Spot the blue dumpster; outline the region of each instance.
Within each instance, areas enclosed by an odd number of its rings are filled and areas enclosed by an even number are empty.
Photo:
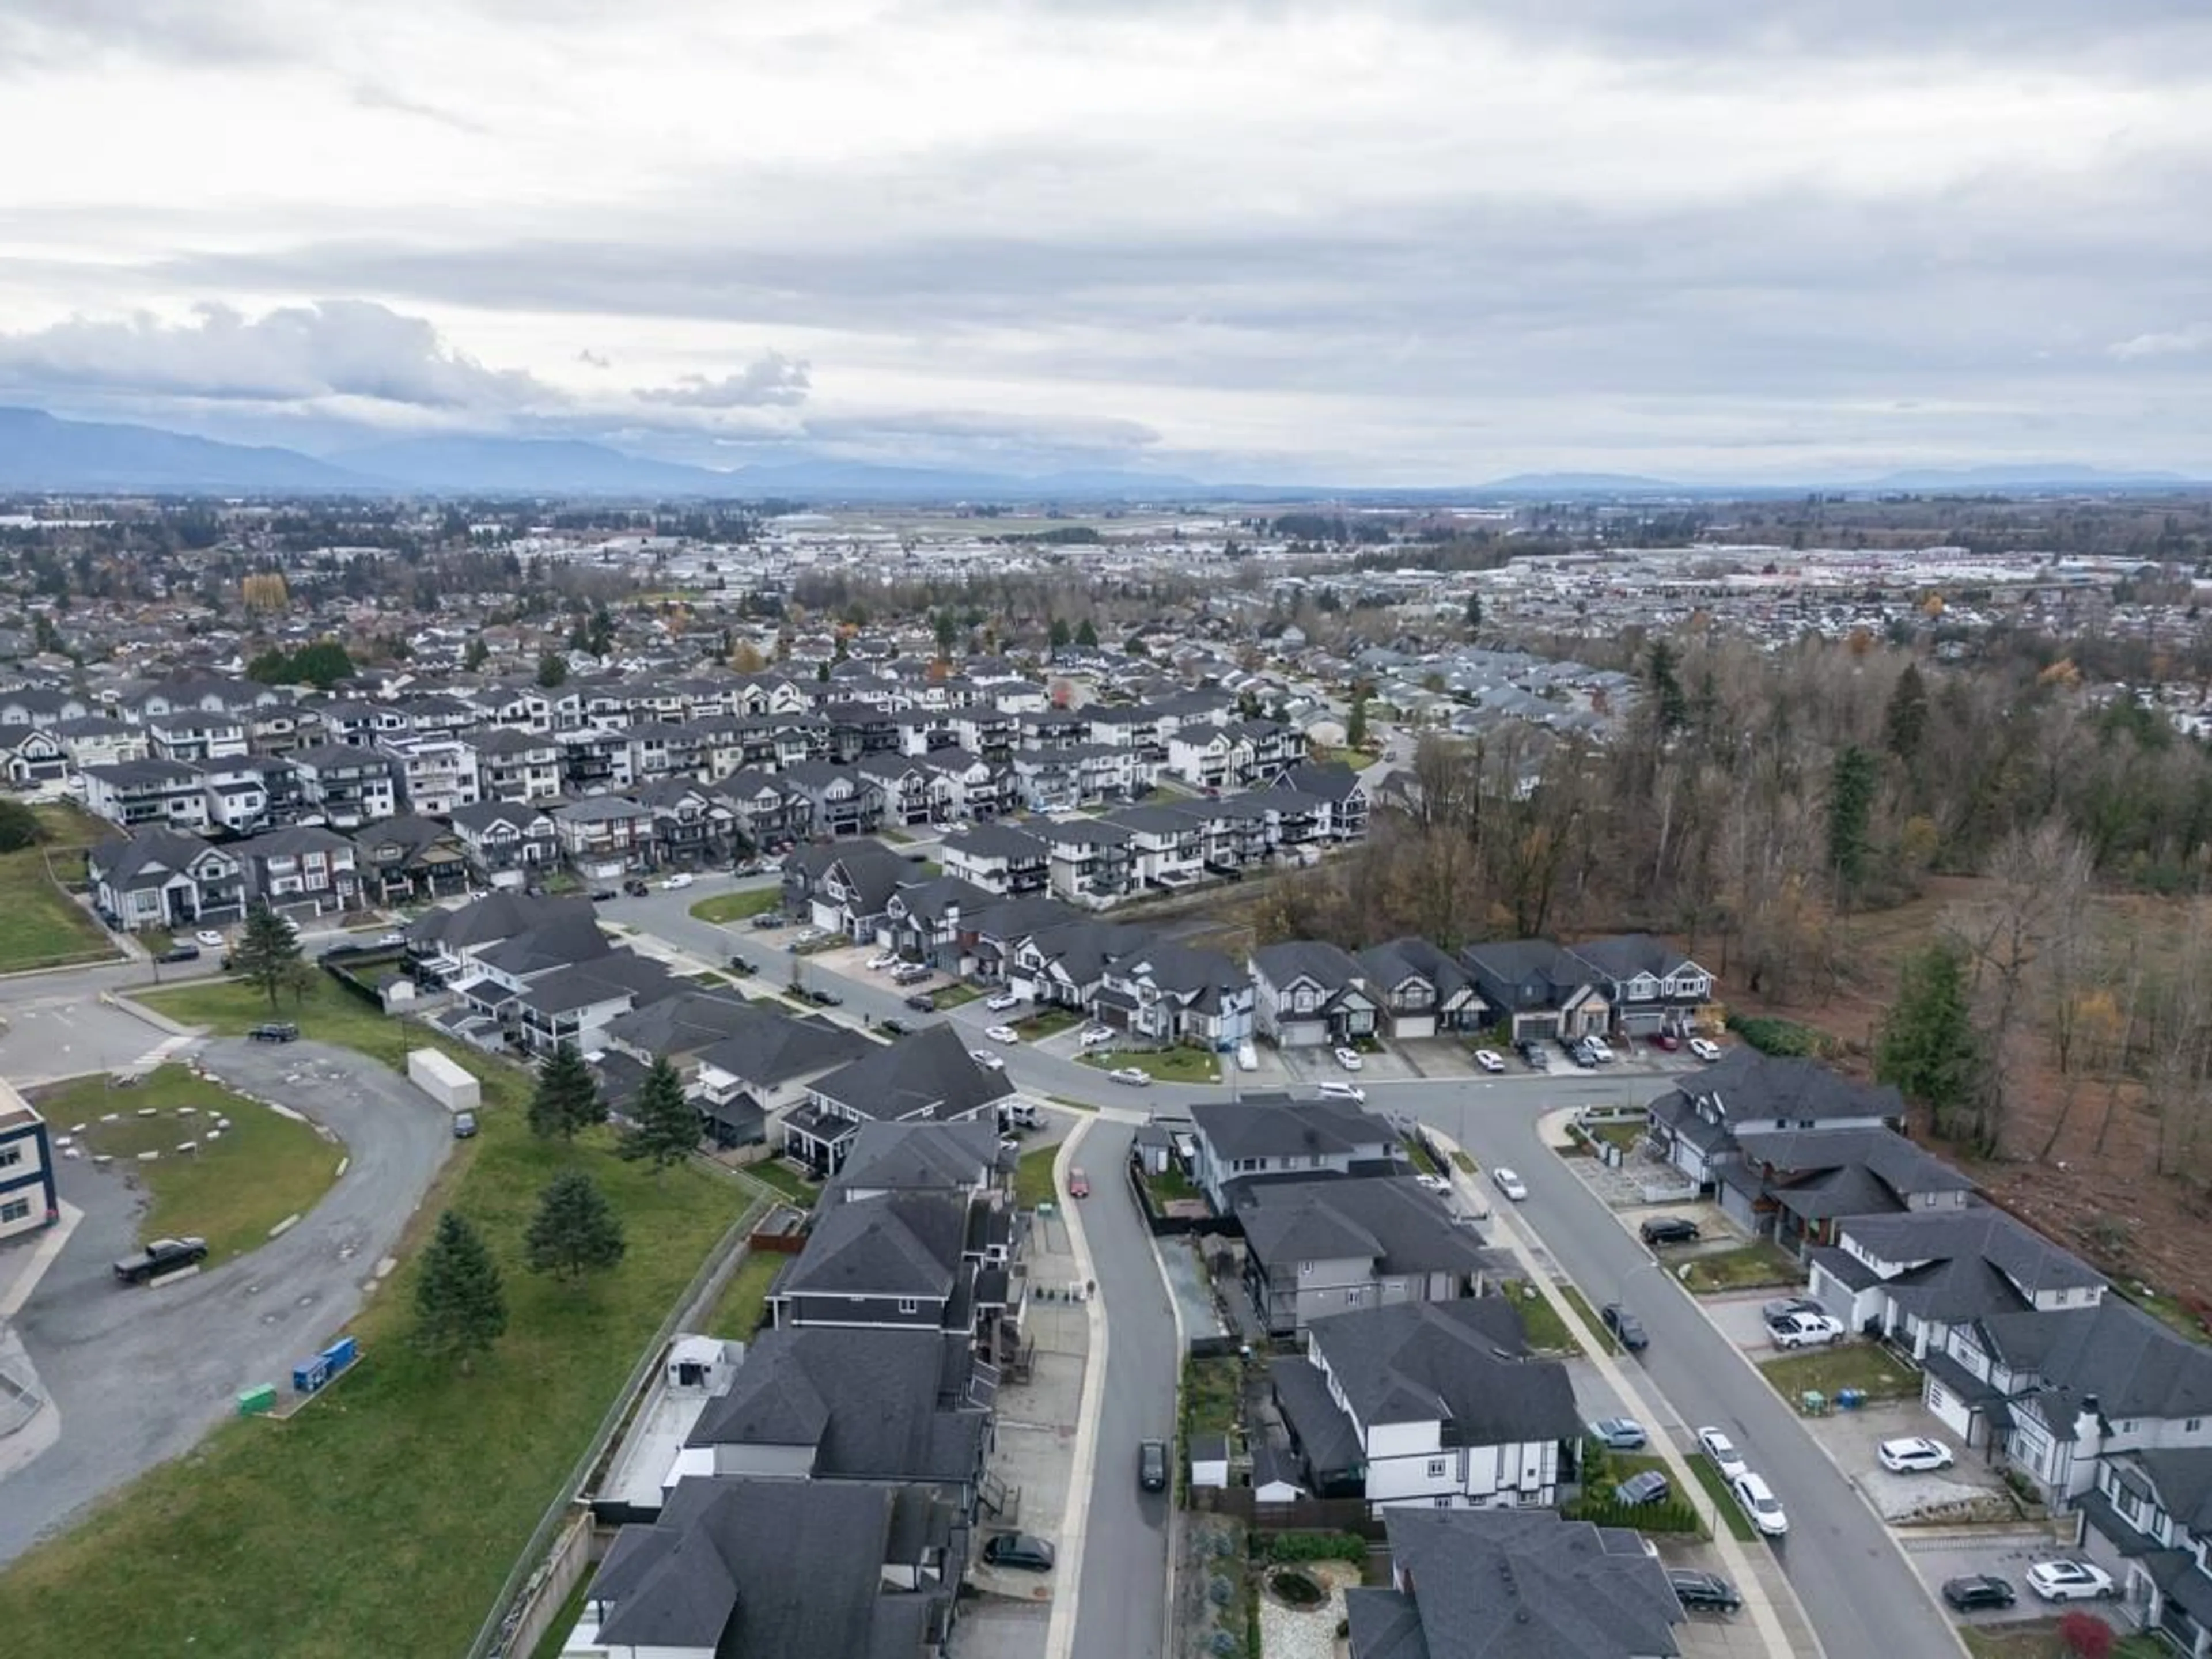
[[[1863,1390],[1854,1388],[1846,1388],[1838,1390],[1835,1397],[1837,1405],[1844,1410],[1855,1410],[1864,1403],[1866,1396]]]

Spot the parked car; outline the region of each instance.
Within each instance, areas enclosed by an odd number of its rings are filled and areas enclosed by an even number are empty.
[[[150,1241],[138,1254],[114,1261],[112,1269],[117,1279],[127,1284],[139,1284],[204,1261],[209,1252],[204,1239],[190,1237],[180,1238],[159,1238]]]
[[[1005,1068],[1005,1060],[991,1050],[981,1048],[969,1050],[971,1059],[980,1066],[994,1073],[1003,1072]]]
[[[1014,1008],[1019,1006],[1021,999],[1010,991],[1003,991],[988,998],[985,1005],[988,1011],[993,1012],[1002,1012]]]
[[[896,966],[901,959],[895,951],[884,951],[867,959],[865,965],[869,971],[882,971]]]
[[[1673,1033],[1662,1031],[1650,1034],[1649,1040],[1652,1046],[1666,1052],[1677,1052],[1681,1046],[1680,1039]]]
[[[198,932],[195,937],[198,944],[204,948],[219,950],[224,947],[227,942],[224,935],[217,930],[207,929]]]
[[[931,1013],[936,1012],[936,1004],[934,997],[928,994],[918,994],[904,998],[904,1006],[916,1012]]]
[[[890,977],[894,984],[902,987],[918,984],[932,978],[936,971],[927,964],[917,963],[904,963],[891,969]]]
[[[1701,1061],[1708,1063],[1717,1061],[1721,1057],[1722,1052],[1718,1046],[1702,1037],[1692,1037],[1688,1040],[1687,1046],[1693,1056]]]
[[[1498,1166],[1492,1170],[1493,1184],[1510,1200],[1517,1202],[1525,1200],[1528,1195],[1526,1186],[1516,1171],[1507,1166]]]
[[[1346,1071],[1361,1071],[1364,1063],[1361,1055],[1355,1050],[1348,1047],[1338,1047],[1333,1051],[1335,1060]]]
[[[1593,1034],[1584,1037],[1583,1044],[1601,1064],[1610,1064],[1616,1059],[1615,1054],[1602,1036]]]
[[[2029,1567],[2025,1576],[2029,1587],[2040,1599],[2053,1602],[2082,1600],[2110,1599],[2118,1594],[2113,1578],[2101,1568],[2087,1561],[2068,1559],[2038,1563]]]
[[[1098,1025],[1084,1028],[1078,1035],[1079,1048],[1086,1050],[1093,1048],[1109,1045],[1115,1040],[1116,1033],[1109,1028]]]
[[[1451,1182],[1448,1178],[1439,1174],[1419,1173],[1413,1178],[1418,1185],[1429,1191],[1440,1195],[1449,1195],[1453,1190]]]
[[[1090,1195],[1091,1187],[1085,1172],[1081,1168],[1070,1168],[1068,1187],[1070,1196],[1076,1199],[1086,1198]]]
[[[842,1005],[843,999],[841,994],[826,987],[817,986],[803,989],[801,994],[808,1000],[820,1006],[835,1006]]]
[[[892,1016],[877,1022],[877,1029],[887,1036],[900,1036],[909,1034],[914,1028],[909,1023]]]
[[[1951,1467],[1955,1460],[1952,1449],[1942,1442],[1922,1437],[1911,1437],[1884,1441],[1877,1446],[1878,1458],[1885,1468],[1896,1473],[1930,1472]]]
[[[1364,1103],[1366,1098],[1365,1091],[1358,1085],[1350,1083],[1330,1081],[1316,1085],[1316,1092],[1325,1097],[1346,1100]]]
[[[1132,1086],[1149,1086],[1153,1080],[1151,1074],[1136,1066],[1127,1066],[1115,1069],[1109,1073],[1109,1079],[1116,1083]]]
[[[1657,1246],[1695,1242],[1701,1237],[1698,1224],[1683,1217],[1656,1217],[1644,1221],[1638,1231],[1646,1246]]]
[[[1983,1574],[1956,1577],[1945,1581],[1940,1589],[1943,1601],[1954,1610],[1960,1613],[2010,1608],[2016,1601],[2016,1594],[2009,1580],[1993,1575]]]
[[[1494,1050],[1485,1048],[1474,1049],[1472,1058],[1480,1069],[1488,1073],[1498,1073],[1504,1071],[1504,1061]]]
[[[1741,1607],[1741,1595],[1729,1581],[1716,1574],[1691,1569],[1667,1569],[1667,1579],[1686,1612],[1703,1611],[1731,1613]]]
[[[1703,1426],[1695,1431],[1699,1449],[1726,1480],[1732,1480],[1735,1474],[1745,1472],[1748,1466],[1729,1435],[1717,1426]]]
[[[1767,1322],[1767,1329],[1776,1347],[1785,1350],[1826,1346],[1839,1340],[1844,1333],[1841,1322],[1827,1315],[1799,1312]]]
[[[1583,1069],[1595,1069],[1599,1063],[1596,1054],[1586,1043],[1578,1042],[1566,1050],[1570,1060],[1576,1066]]]
[[[696,878],[691,873],[680,872],[666,877],[661,884],[664,890],[680,890],[692,885]]]
[[[589,896],[592,902],[595,903],[601,903],[616,901],[620,896],[617,889],[611,888],[598,888],[592,890]]]
[[[198,960],[201,955],[201,946],[190,941],[180,941],[173,945],[155,959],[161,963],[171,963]]]
[[[478,1133],[478,1122],[473,1111],[464,1109],[453,1114],[452,1123],[453,1139],[463,1139],[475,1137]]]
[[[1657,1470],[1646,1470],[1638,1473],[1620,1482],[1615,1489],[1616,1502],[1627,1506],[1638,1506],[1664,1502],[1671,1494],[1671,1486],[1666,1476]]]
[[[1755,1473],[1747,1470],[1730,1481],[1731,1491],[1757,1530],[1767,1536],[1786,1535],[1789,1524],[1784,1510],[1761,1477]]]
[[[1785,1297],[1768,1300],[1761,1304],[1761,1319],[1770,1323],[1796,1313],[1820,1314],[1826,1311],[1824,1305],[1809,1297]]]
[[[1600,1313],[1602,1324],[1625,1348],[1631,1352],[1639,1352],[1649,1346],[1648,1335],[1638,1317],[1621,1304],[1606,1304]]]
[[[296,1040],[301,1036],[297,1024],[291,1022],[264,1022],[252,1028],[248,1033],[249,1039],[255,1042],[287,1043]]]
[[[377,942],[379,947],[398,947],[406,945],[406,933],[402,930],[393,929],[380,935]]]
[[[757,972],[757,964],[741,954],[732,952],[728,958],[729,971],[739,975],[748,975]]]
[[[1138,1467],[1139,1483],[1141,1490],[1149,1492],[1159,1492],[1166,1490],[1169,1481],[1167,1450],[1164,1440],[1148,1439],[1140,1443]]]
[[[756,929],[769,930],[782,927],[786,924],[783,917],[779,911],[771,910],[757,914],[750,918],[750,925]]]
[[[1027,1534],[1005,1533],[992,1536],[984,1546],[983,1557],[987,1564],[1004,1568],[1036,1571],[1048,1571],[1054,1567],[1055,1557],[1051,1543]]]
[[[1012,1027],[998,1024],[986,1029],[985,1036],[994,1042],[1008,1045],[1018,1044],[1020,1041],[1019,1035]]]
[[[1593,1420],[1588,1426],[1590,1436],[1609,1450],[1631,1451],[1641,1449],[1649,1443],[1646,1431],[1637,1419],[1625,1415]]]

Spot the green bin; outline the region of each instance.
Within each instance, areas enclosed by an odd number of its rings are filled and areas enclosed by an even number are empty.
[[[242,1417],[264,1413],[273,1411],[276,1403],[276,1390],[274,1385],[263,1384],[240,1393],[237,1399],[238,1413]]]

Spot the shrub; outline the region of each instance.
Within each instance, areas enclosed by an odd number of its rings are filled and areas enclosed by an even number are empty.
[[[1369,1550],[1366,1540],[1358,1534],[1340,1532],[1285,1532],[1273,1534],[1267,1549],[1270,1559],[1276,1564],[1291,1564],[1330,1559],[1364,1564]]]
[[[1586,1496],[1560,1510],[1565,1518],[1590,1522],[1600,1526],[1627,1528],[1645,1533],[1698,1534],[1703,1531],[1703,1522],[1693,1507],[1680,1498],[1657,1504],[1626,1505],[1614,1501],[1609,1491],[1601,1497]]]
[[[1216,1631],[1211,1639],[1210,1645],[1212,1652],[1221,1659],[1231,1659],[1241,1645],[1237,1638],[1226,1631]]]
[[[1729,1014],[1727,1024],[1746,1043],[1763,1053],[1779,1057],[1819,1057],[1832,1053],[1835,1048],[1833,1041],[1824,1033],[1793,1021],[1770,1017]]]
[[[1216,1607],[1226,1607],[1233,1596],[1233,1586],[1228,1577],[1217,1576],[1209,1583],[1208,1592],[1209,1598]]]
[[[2069,1611],[2058,1620],[2057,1633],[2068,1653],[2076,1659],[2109,1659],[2116,1645],[2116,1634],[2112,1626],[2095,1615],[2078,1609]]]

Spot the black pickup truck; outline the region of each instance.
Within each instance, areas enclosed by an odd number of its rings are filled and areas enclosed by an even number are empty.
[[[179,1239],[156,1239],[148,1243],[141,1253],[113,1262],[113,1272],[118,1279],[127,1284],[138,1284],[203,1261],[209,1253],[205,1241],[196,1237]]]

